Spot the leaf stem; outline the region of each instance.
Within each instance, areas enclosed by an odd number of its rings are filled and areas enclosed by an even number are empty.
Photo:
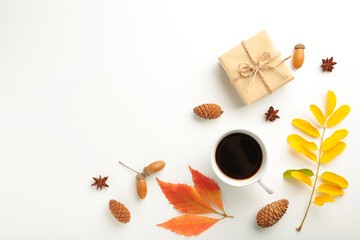
[[[231,218],[234,218],[234,216],[231,216],[227,215],[227,214],[224,209],[222,209],[223,213],[223,216]]]
[[[234,216],[230,216],[225,214],[221,214],[223,217],[218,220],[221,220],[225,218],[234,218]]]
[[[224,217],[223,218],[225,218],[226,216],[225,214],[223,214],[215,210],[215,212],[214,213],[218,214]],[[208,208],[204,207],[205,208],[208,209]],[[209,210],[211,210],[209,209]]]
[[[234,216],[227,215],[227,214],[224,209],[221,209],[223,213],[221,213],[215,210],[215,213],[219,214],[223,216],[224,217],[220,219],[227,218],[234,218]]]
[[[216,213],[224,217],[219,220],[229,217],[227,218],[234,218],[234,216],[231,216],[227,215],[227,214],[224,209],[221,209],[223,213],[221,213],[217,211],[214,209],[215,212],[213,213]],[[207,209],[209,209],[205,207],[201,205],[203,207]]]
[[[234,216],[227,215],[225,211],[223,209],[223,213],[221,213],[216,211],[216,213],[217,213],[223,216],[223,218],[221,219],[226,218],[234,218]]]
[[[297,231],[301,231],[303,225],[308,213],[310,206],[311,205],[313,196],[316,189],[316,184],[318,179],[321,162],[322,148],[322,146],[324,138],[326,127],[327,126],[324,126],[321,138],[319,153],[318,158],[318,163],[316,175],[315,180],[313,186],[313,188],[308,205],[303,219],[300,226],[297,229],[296,227]]]

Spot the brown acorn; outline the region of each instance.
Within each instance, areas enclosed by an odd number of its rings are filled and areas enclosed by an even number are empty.
[[[305,46],[302,44],[297,44],[294,48],[293,62],[293,66],[297,69],[301,67],[303,65],[304,61],[304,52]]]
[[[265,228],[270,227],[277,223],[282,217],[285,214],[289,204],[289,201],[286,199],[281,199],[283,200],[276,201],[269,204],[262,208],[258,213],[256,218],[257,222],[257,223],[260,227]]]
[[[145,179],[146,178],[140,179],[137,177],[137,192],[138,196],[140,199],[144,199],[146,197],[147,193],[147,185]],[[137,175],[141,175],[143,174],[139,174]]]
[[[223,112],[221,109],[221,107],[216,104],[203,104],[199,106],[198,106],[193,109],[194,113],[198,116],[205,119],[216,119],[220,117]]]
[[[112,214],[118,221],[122,223],[126,223],[130,221],[131,215],[129,211],[124,205],[119,202],[115,200],[110,200],[109,203],[109,208]]]
[[[136,187],[138,196],[140,199],[144,199],[146,197],[147,193],[147,188],[146,179],[145,181],[146,176],[150,176],[153,173],[155,173],[161,170],[165,167],[165,162],[163,161],[157,161],[152,163],[146,167],[144,167],[143,173],[140,173],[129,167],[123,163],[119,161],[119,163],[136,173],[137,173],[136,178]]]
[[[165,162],[163,161],[157,161],[152,163],[146,167],[145,166],[143,172],[146,176],[150,176],[150,175],[157,172],[161,170],[165,167]]]

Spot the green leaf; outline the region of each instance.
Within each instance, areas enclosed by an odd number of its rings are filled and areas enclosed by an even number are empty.
[[[312,170],[308,169],[292,169],[285,171],[283,174],[284,178],[289,178],[294,177],[290,174],[294,171],[296,171],[300,172],[309,177],[312,177],[314,174]]]

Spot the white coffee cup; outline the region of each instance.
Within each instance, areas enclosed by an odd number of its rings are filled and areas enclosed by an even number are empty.
[[[266,190],[270,194],[274,193],[271,188],[262,178],[266,170],[268,165],[268,161],[266,148],[262,140],[254,133],[250,131],[242,129],[235,129],[225,133],[218,137],[212,148],[211,153],[211,164],[214,171],[219,178],[224,182],[230,185],[235,186],[248,186],[257,183]],[[216,151],[218,146],[222,139],[234,133],[240,133],[248,135],[254,139],[259,145],[261,149],[262,153],[262,162],[260,167],[254,175],[249,178],[243,179],[239,179],[231,178],[221,171],[219,167],[216,162]]]

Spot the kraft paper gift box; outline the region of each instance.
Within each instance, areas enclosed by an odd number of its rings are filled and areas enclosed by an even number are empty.
[[[264,30],[245,41],[219,57],[220,63],[245,104],[249,105],[263,97],[274,92],[277,89],[294,79],[294,78],[291,72],[284,62],[290,58],[282,59],[280,54],[273,43],[266,31]]]

